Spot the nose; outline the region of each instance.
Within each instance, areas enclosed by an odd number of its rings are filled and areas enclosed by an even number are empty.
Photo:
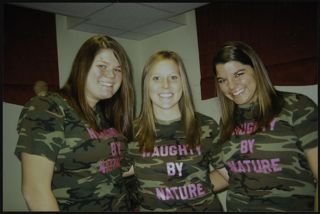
[[[229,89],[234,89],[235,85],[235,82],[231,77],[228,81],[228,85]]]
[[[162,85],[163,88],[168,88],[169,85],[168,80],[167,78],[163,78]]]
[[[106,69],[106,72],[105,70],[104,75],[110,78],[114,78],[115,77],[115,73],[114,69]]]

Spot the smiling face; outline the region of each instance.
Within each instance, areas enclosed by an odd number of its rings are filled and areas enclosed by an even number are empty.
[[[88,73],[86,81],[85,90],[85,96],[87,101],[92,108],[101,100],[110,98],[117,92],[121,85],[122,81],[122,76],[121,67],[112,50],[110,49],[102,49],[95,57]]]
[[[248,104],[256,101],[257,97],[257,83],[254,76],[254,72],[252,67],[248,65],[245,65],[237,61],[230,61],[224,64],[217,64],[216,67],[217,79],[219,87],[223,94],[231,100],[238,105]]]
[[[157,118],[161,118],[163,116],[162,113],[166,114],[171,113],[169,114],[180,116],[179,101],[182,95],[182,86],[180,74],[178,65],[172,60],[163,60],[156,63],[152,66],[150,73],[149,84],[148,82],[149,93],[152,103],[154,112]]]

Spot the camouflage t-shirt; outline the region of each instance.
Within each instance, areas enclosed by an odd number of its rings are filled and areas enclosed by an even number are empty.
[[[304,150],[317,147],[318,143],[318,117],[316,104],[306,96],[298,94],[280,92],[284,97],[284,106],[280,114],[271,121],[270,128],[263,129],[263,131],[252,134],[256,128],[256,124],[252,119],[252,106],[243,107],[239,110],[242,117],[242,128],[235,129],[231,137],[230,141],[223,142],[221,157],[223,161],[213,166],[216,168],[226,167],[230,177],[226,204],[228,211],[313,211],[315,187],[313,177],[306,158],[304,154]],[[253,105],[257,108],[257,103]]]
[[[201,145],[193,149],[187,148],[185,142],[185,135],[183,131],[183,126],[181,121],[170,121],[172,122],[157,121],[156,126],[156,134],[157,138],[153,152],[146,152],[140,153],[139,150],[138,142],[130,142],[128,148],[128,157],[133,158],[134,172],[140,184],[140,191],[142,199],[140,207],[140,211],[207,211],[220,210],[218,198],[215,199],[212,189],[213,187],[208,176],[209,170],[209,165],[216,160],[212,159],[219,130],[216,122],[211,118],[197,113],[200,123],[202,132],[201,137]]]
[[[19,137],[15,152],[19,159],[21,152],[42,156],[47,158],[55,163],[52,181],[52,190],[62,211],[102,211],[121,210],[125,209],[120,198],[124,197],[121,173],[120,160],[122,157],[125,139],[113,128],[109,126],[99,107],[96,107],[95,112],[96,117],[102,131],[96,131],[90,127],[75,112],[62,97],[55,93],[51,93],[46,96],[38,96],[34,97],[26,104],[21,113],[17,128]]]

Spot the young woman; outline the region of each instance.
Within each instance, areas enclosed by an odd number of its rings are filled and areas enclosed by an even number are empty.
[[[214,164],[215,169],[227,168],[228,174],[225,178],[229,181],[227,197],[227,211],[311,211],[317,208],[317,193],[315,187],[318,180],[318,163],[317,159],[318,139],[318,117],[316,104],[309,98],[300,94],[276,91],[270,81],[267,72],[260,58],[250,46],[242,42],[227,42],[218,52],[213,61],[215,79],[222,112],[221,121],[221,140],[222,146],[221,161]],[[215,177],[217,170],[211,176],[216,189],[223,188]]]
[[[124,203],[124,191],[121,173],[120,160],[123,156],[124,142],[132,137],[132,124],[134,104],[134,97],[131,73],[125,51],[118,42],[107,36],[95,36],[90,38],[82,45],[75,58],[69,78],[63,88],[57,93],[48,93],[43,96],[36,96],[27,103],[21,113],[18,125],[19,138],[15,152],[22,164],[22,192],[30,211],[105,211],[126,210]]]
[[[141,198],[140,211],[220,211],[222,210],[218,199],[213,192],[209,176],[210,165],[214,162],[212,155],[216,145],[218,133],[218,127],[216,122],[211,118],[195,112],[187,79],[185,68],[181,59],[175,52],[169,51],[160,51],[151,56],[144,68],[142,79],[142,94],[143,98],[141,112],[134,124],[135,136],[135,140],[128,145],[128,157],[132,158],[133,171],[140,185],[140,194]]]

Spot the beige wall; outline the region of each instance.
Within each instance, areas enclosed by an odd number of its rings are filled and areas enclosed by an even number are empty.
[[[140,109],[141,99],[140,79],[144,63],[150,55],[159,50],[167,49],[175,51],[181,56],[184,61],[186,66],[195,104],[197,110],[207,115],[211,116],[218,121],[219,117],[219,110],[217,98],[210,99],[205,101],[201,100],[200,89],[200,71],[198,55],[197,36],[196,30],[195,13],[194,11],[186,13],[186,25],[177,29],[157,35],[142,41],[138,41],[115,38],[123,45],[127,52],[133,67],[134,77],[134,81],[137,99],[137,111]],[[4,211],[28,211],[20,191],[21,177],[20,168],[20,164],[17,158],[13,155],[18,136],[16,132],[16,125],[22,106],[5,103],[3,101],[3,183],[3,207]],[[64,16],[56,15],[59,70],[59,82],[61,87],[64,84],[68,76],[73,59],[76,53],[83,42],[93,34],[66,29],[66,20]],[[308,95],[317,103],[317,85],[312,86],[294,87],[277,87],[281,90],[296,91]],[[218,195],[224,200],[225,193]]]

